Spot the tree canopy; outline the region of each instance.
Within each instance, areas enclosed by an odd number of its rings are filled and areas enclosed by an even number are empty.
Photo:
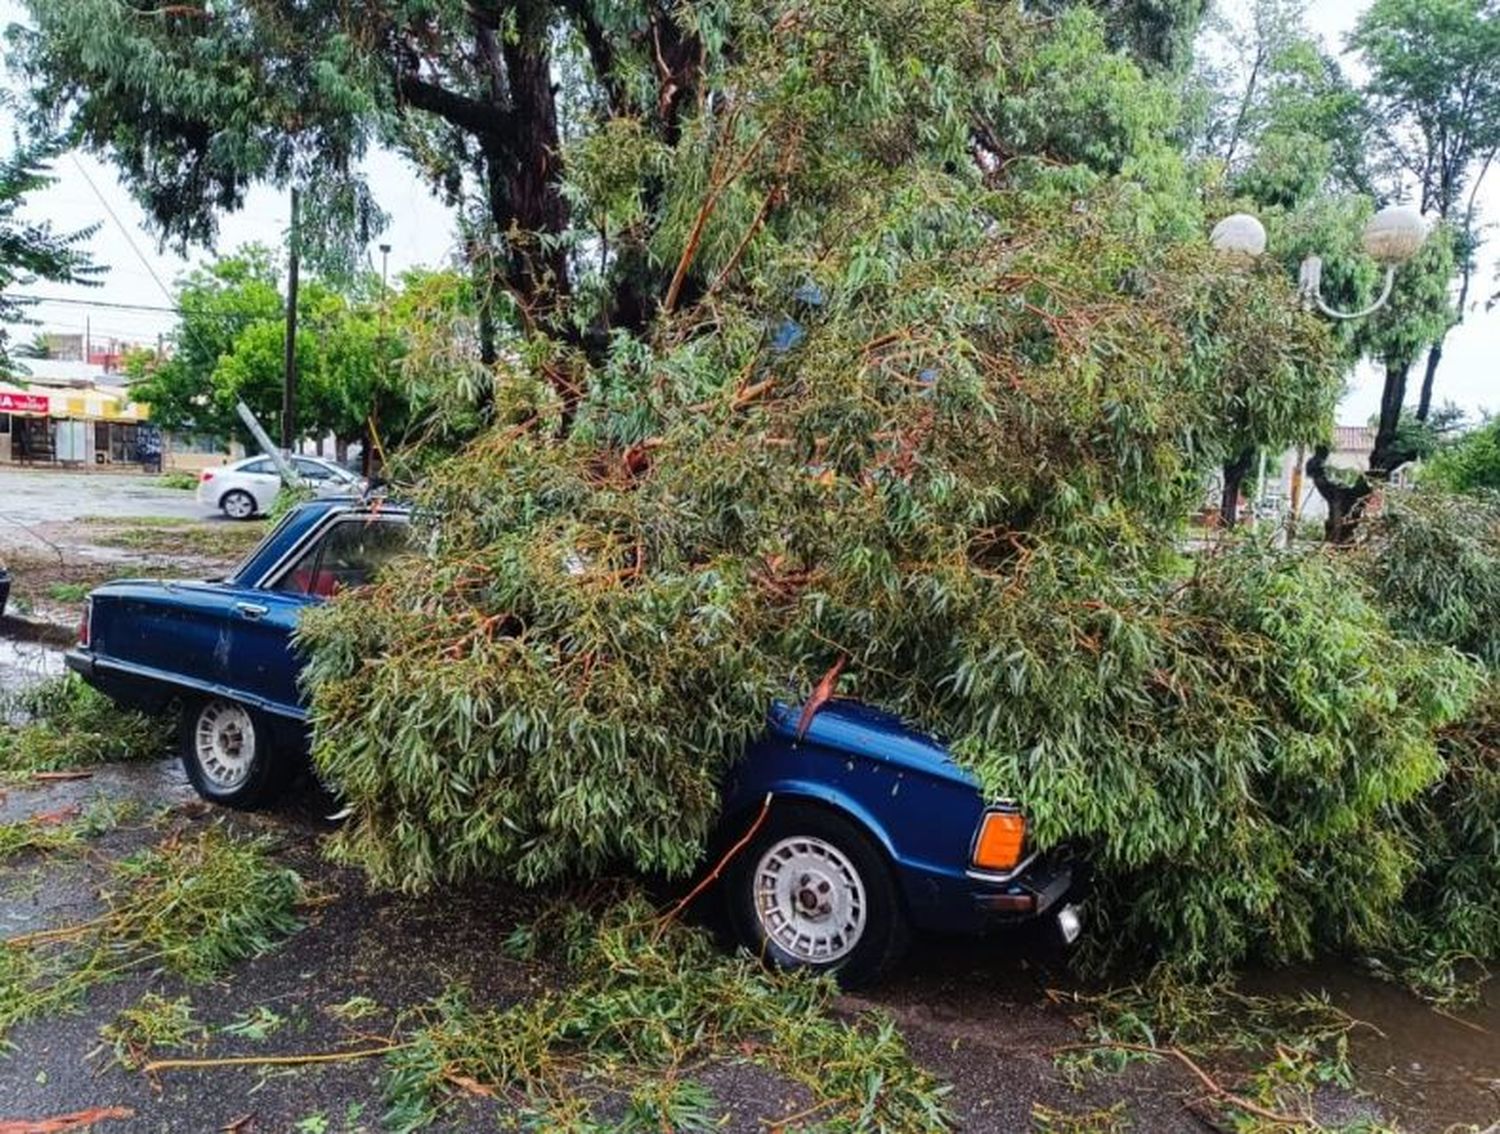
[[[193,430],[223,437],[244,435],[234,407],[241,399],[264,420],[274,420],[280,412],[284,372],[285,310],[280,266],[269,249],[252,245],[190,272],[179,282],[176,299],[182,319],[169,356],[153,363],[137,387],[137,396],[151,405],[154,417],[168,428]],[[430,394],[430,383],[404,374],[402,356],[413,331],[409,320],[412,302],[401,297],[399,280],[394,293],[381,294],[379,280],[364,278],[334,286],[315,277],[304,281],[299,291],[297,353],[300,390],[297,423],[299,435],[319,439],[331,435],[342,445],[363,438],[372,415],[398,439],[413,422],[418,408]]]

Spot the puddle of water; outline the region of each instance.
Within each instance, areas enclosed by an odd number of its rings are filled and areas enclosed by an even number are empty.
[[[64,672],[63,655],[61,650],[45,643],[18,641],[10,638],[0,637],[0,694],[16,693]]]
[[[1443,1129],[1447,1123],[1486,1123],[1500,1117],[1500,992],[1491,981],[1480,1004],[1438,1012],[1400,987],[1332,963],[1316,969],[1290,970],[1247,977],[1243,986],[1248,993],[1284,996],[1325,993],[1335,1007],[1372,1027],[1357,1027],[1350,1035],[1350,1055],[1364,1086],[1377,1092],[1384,1107],[1401,1109],[1403,1118],[1423,1128]]]

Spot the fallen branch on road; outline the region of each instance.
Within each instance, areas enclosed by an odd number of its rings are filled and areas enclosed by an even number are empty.
[[[43,1119],[26,1119],[0,1120],[0,1134],[63,1134],[68,1131],[82,1130],[99,1122],[109,1120],[122,1120],[134,1117],[135,1110],[125,1107],[96,1107],[85,1110]]]
[[[1278,1125],[1305,1127],[1313,1125],[1315,1120],[1305,1115],[1290,1115],[1265,1108],[1222,1086],[1185,1052],[1177,1047],[1162,1047],[1116,1041],[1068,1044],[1048,1049],[1049,1055],[1072,1051],[1114,1050],[1169,1057],[1178,1061],[1197,1078],[1212,1095],[1221,1102]]]
[[[327,1052],[307,1054],[165,1059],[148,1062],[141,1068],[144,1073],[152,1074],[164,1070],[267,1065],[286,1066],[350,1061],[387,1054],[411,1046],[405,1042],[393,1042],[374,1047],[342,1052]],[[9,1134],[1,1126],[0,1134]]]

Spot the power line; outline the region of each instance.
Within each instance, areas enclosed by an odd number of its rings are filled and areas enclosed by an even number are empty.
[[[12,298],[34,303],[63,305],[135,311],[168,313],[183,316],[192,313],[178,307],[117,302],[45,296],[26,293],[11,293]],[[210,313],[198,312],[199,317]],[[226,314],[217,317],[228,317]]]
[[[172,296],[171,292],[162,280],[151,263],[140,250],[131,234],[120,219],[79,160],[76,154],[70,152],[69,156],[78,171],[118,229],[128,245],[167,299],[171,300]]]

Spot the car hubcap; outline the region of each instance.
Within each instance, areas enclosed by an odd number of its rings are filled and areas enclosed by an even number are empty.
[[[221,791],[233,790],[241,784],[249,774],[255,751],[254,725],[247,711],[241,706],[216,700],[205,706],[199,715],[195,732],[195,752],[199,767],[210,784]]]
[[[762,856],[755,872],[755,913],[765,937],[799,962],[826,964],[843,958],[857,945],[866,923],[867,906],[861,878],[841,850],[817,838],[800,837],[779,841]]]
[[[243,518],[251,514],[252,506],[247,496],[237,493],[230,496],[225,503],[225,510],[234,518]]]

